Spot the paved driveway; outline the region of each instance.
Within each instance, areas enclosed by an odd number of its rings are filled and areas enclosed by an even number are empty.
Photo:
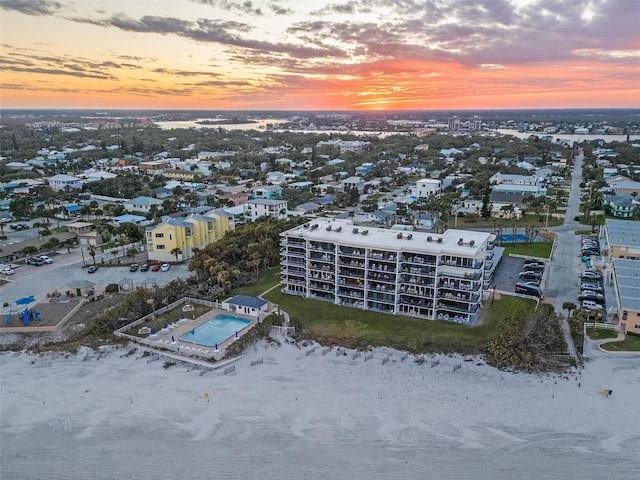
[[[79,252],[73,252],[69,254],[63,254],[52,257],[55,263],[38,267],[29,265],[23,265],[17,268],[14,275],[6,277],[9,282],[0,289],[0,294],[3,303],[7,302],[10,306],[1,308],[0,313],[6,313],[12,306],[15,310],[14,301],[20,297],[33,296],[40,301],[46,301],[46,293],[56,290],[64,292],[68,289],[69,283],[78,280],[88,280],[95,283],[97,291],[102,291],[109,283],[117,283],[122,279],[126,277],[134,280],[133,285],[137,286],[148,277],[153,278],[158,286],[163,286],[175,278],[187,278],[190,274],[187,265],[173,265],[168,272],[154,272],[150,270],[146,272],[129,272],[129,266],[107,267],[100,267],[96,273],[89,274],[86,268],[82,268],[82,263]]]

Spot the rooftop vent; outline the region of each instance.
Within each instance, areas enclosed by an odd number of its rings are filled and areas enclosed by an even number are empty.
[[[329,224],[326,228],[326,231],[330,231],[332,230],[332,226],[330,225]]]
[[[412,234],[408,234],[406,238],[408,239],[406,240],[411,240],[413,235]]]
[[[474,246],[475,242],[476,241],[472,240],[469,242],[469,246]]]
[[[368,234],[368,230],[363,230],[361,233],[362,235],[366,235]]]
[[[307,229],[309,228],[309,223],[306,223],[302,226]]]
[[[314,230],[318,228],[318,224],[314,224],[310,226],[311,230]]]
[[[339,225],[335,230],[336,232],[340,232],[342,229],[341,225],[340,227]]]
[[[397,239],[401,239],[403,238],[403,234],[402,233],[398,233],[397,235]]]
[[[353,234],[357,234],[359,230],[357,229],[359,228],[353,228],[352,232]]]
[[[441,237],[440,236],[437,240],[437,243],[442,243],[443,241]]]
[[[463,245],[464,241],[463,238],[460,238],[458,241],[458,245]]]
[[[427,242],[432,242],[433,240],[432,236],[428,236],[427,238]]]

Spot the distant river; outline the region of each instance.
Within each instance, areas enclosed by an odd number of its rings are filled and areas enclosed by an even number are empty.
[[[551,134],[540,132],[520,132],[515,130],[505,129],[497,129],[496,131],[502,134],[506,134],[515,136],[519,138],[525,139],[533,135],[540,137],[545,136],[549,136],[553,138],[552,142],[556,142],[558,139],[567,140],[580,143],[586,141],[599,140],[603,140],[607,143],[612,142],[622,142],[626,141],[627,135],[614,135],[592,134]],[[640,140],[640,135],[630,135],[629,138],[633,141]]]
[[[227,130],[265,130],[268,125],[279,125],[288,121],[285,119],[267,119],[255,120],[254,122],[230,124],[201,124],[196,122],[209,120],[211,121],[224,120],[222,119],[194,119],[196,120],[184,121],[164,121],[156,122],[154,123],[164,130],[188,128],[194,128],[198,129],[205,128],[221,128]]]

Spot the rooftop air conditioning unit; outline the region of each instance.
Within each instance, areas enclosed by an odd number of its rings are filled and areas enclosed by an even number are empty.
[[[342,229],[341,225],[340,227],[339,225],[335,230],[336,232],[340,232]]]
[[[443,240],[440,236],[437,240],[437,243],[442,243],[443,241]]]
[[[464,241],[463,238],[460,238],[458,241],[458,245],[463,245]]]
[[[353,228],[352,232],[353,234],[357,234],[359,230],[357,229],[359,228]]]
[[[474,240],[471,240],[469,243],[470,246],[474,246],[475,242]]]
[[[408,239],[406,240],[411,240],[412,238],[412,234],[408,234],[406,238]]]
[[[432,242],[433,240],[432,236],[428,236],[427,238],[427,242]]]
[[[402,233],[398,233],[397,235],[397,239],[401,239],[403,238],[403,234]]]
[[[329,224],[326,228],[326,231],[330,231],[332,230],[332,226],[330,225]]]
[[[368,230],[363,230],[361,233],[362,235],[366,235],[368,234]]]

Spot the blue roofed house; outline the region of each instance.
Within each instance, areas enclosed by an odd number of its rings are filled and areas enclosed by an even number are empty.
[[[357,176],[364,176],[374,171],[375,165],[372,163],[363,163],[362,165],[358,166],[355,168],[355,172]]]
[[[269,302],[261,298],[242,295],[236,295],[221,302],[222,309],[232,312],[252,316],[260,320],[260,314],[267,314],[269,307]]]

